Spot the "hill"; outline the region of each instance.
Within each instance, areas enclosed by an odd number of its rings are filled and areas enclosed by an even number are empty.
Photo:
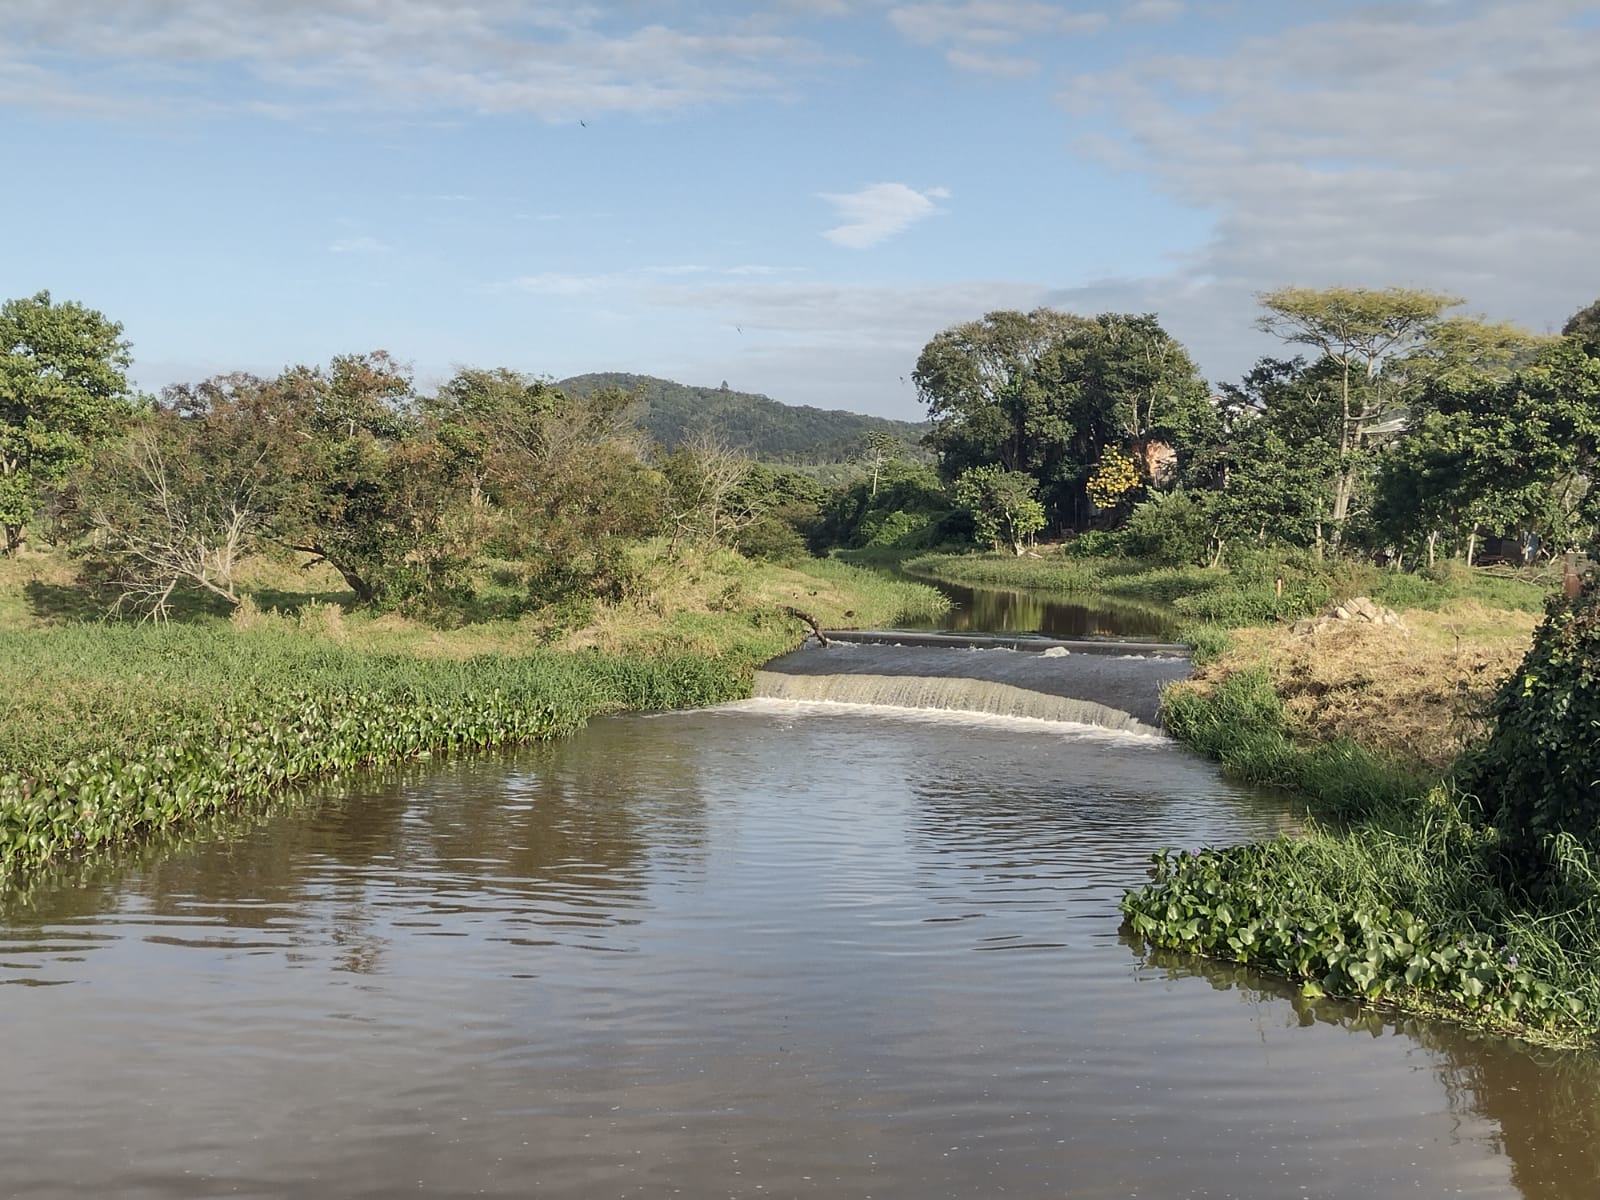
[[[905,458],[926,459],[929,453],[919,444],[928,424],[890,420],[845,411],[784,404],[764,395],[719,388],[694,387],[650,376],[610,372],[585,374],[558,381],[557,388],[579,397],[610,386],[636,393],[643,407],[639,423],[668,450],[701,432],[710,432],[731,446],[770,463],[822,464],[846,461],[859,452],[867,432],[885,432],[903,444]]]

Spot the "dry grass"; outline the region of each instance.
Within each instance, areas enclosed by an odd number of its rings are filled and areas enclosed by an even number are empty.
[[[827,629],[890,624],[902,609],[943,603],[931,589],[822,561],[791,568],[753,563],[726,549],[703,548],[670,555],[664,542],[649,542],[631,548],[636,581],[628,599],[612,604],[578,599],[518,615],[445,624],[392,612],[374,616],[349,607],[353,597],[335,570],[323,563],[307,571],[287,557],[260,556],[245,560],[236,579],[245,601],[230,613],[202,599],[203,608],[181,614],[183,622],[225,620],[240,636],[287,636],[336,643],[364,652],[460,660],[484,654],[520,654],[536,648],[595,649],[623,653],[724,652],[733,644],[771,645],[773,653],[800,639],[802,624],[782,612],[787,606],[812,614]],[[64,553],[25,551],[16,559],[0,558],[0,629],[48,629],[101,620],[105,605],[79,586],[76,563]]]
[[[1442,769],[1485,730],[1480,714],[1499,682],[1522,660],[1538,618],[1530,613],[1489,608],[1473,600],[1454,601],[1439,611],[1407,610],[1402,614],[1406,629],[1344,621],[1310,634],[1294,634],[1285,625],[1236,630],[1231,649],[1201,669],[1185,686],[1208,691],[1218,680],[1237,671],[1265,665],[1297,737],[1315,741],[1341,734],[1369,748]]]

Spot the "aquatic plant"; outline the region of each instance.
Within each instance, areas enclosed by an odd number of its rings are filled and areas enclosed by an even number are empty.
[[[414,664],[438,686],[337,686],[279,691],[251,691],[221,702],[211,717],[192,721],[132,754],[120,749],[98,749],[60,761],[0,775],[0,876],[163,829],[199,816],[260,803],[278,788],[354,769],[553,737],[573,731],[599,711],[697,706],[747,695],[750,661],[691,654],[635,660],[588,654],[548,655],[522,662],[482,659],[473,664]]]

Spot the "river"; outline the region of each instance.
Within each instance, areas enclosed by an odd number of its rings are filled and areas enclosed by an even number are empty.
[[[1249,972],[1145,954],[1122,933],[1116,903],[1158,846],[1234,843],[1288,826],[1284,804],[1223,782],[1213,768],[1160,736],[1046,722],[760,699],[706,711],[606,718],[560,743],[369,778],[314,805],[288,805],[240,836],[200,834],[182,845],[146,848],[12,897],[0,911],[0,1007],[7,1035],[0,1087],[0,1195],[27,1197],[391,1196],[690,1197],[1510,1197],[1587,1200],[1595,1196],[1600,1087],[1594,1061],[1300,999]]]
[[[935,587],[950,599],[951,605],[943,615],[905,624],[906,629],[993,633],[1036,633],[1056,638],[1114,637],[1128,639],[1164,639],[1173,637],[1181,622],[1170,608],[1095,595],[1057,594],[1039,589],[1010,589],[964,585],[903,572],[903,576]]]

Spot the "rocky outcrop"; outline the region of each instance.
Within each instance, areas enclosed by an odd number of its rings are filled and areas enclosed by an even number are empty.
[[[1398,614],[1366,597],[1356,597],[1348,600],[1333,602],[1315,617],[1295,622],[1291,629],[1294,634],[1310,635],[1336,626],[1343,621],[1393,627],[1403,632],[1406,628]]]

